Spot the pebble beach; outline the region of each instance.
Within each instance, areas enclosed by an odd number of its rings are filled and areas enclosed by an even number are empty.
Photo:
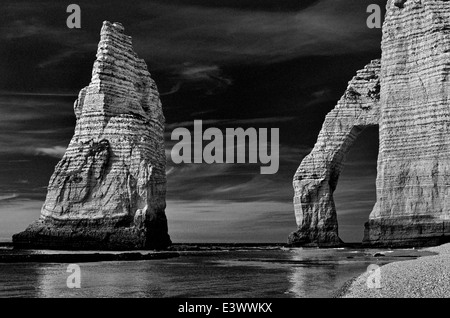
[[[379,284],[374,289],[374,284],[368,284],[370,273],[365,273],[346,284],[338,297],[345,298],[445,298],[450,297],[450,244],[444,245],[425,249],[425,251],[436,253],[436,255],[430,256],[426,256],[413,260],[390,263],[381,267],[379,273]]]

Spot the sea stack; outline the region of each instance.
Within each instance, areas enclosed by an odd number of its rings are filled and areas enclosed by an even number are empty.
[[[313,151],[302,162],[295,175],[293,184],[295,191],[294,203],[298,230],[289,236],[289,243],[298,246],[337,246],[341,244],[338,233],[338,227],[333,195],[348,150],[360,131],[369,126],[378,125],[380,141],[376,184],[377,200],[365,226],[364,244],[371,246],[420,246],[441,244],[450,238],[450,2],[442,0],[389,0],[383,30],[381,63],[372,62],[351,81],[344,96],[333,111],[328,115]]]
[[[164,118],[157,88],[148,71],[145,61],[139,58],[133,50],[131,37],[124,34],[124,27],[119,23],[112,23],[105,21],[101,30],[101,36],[89,86],[83,88],[74,104],[76,123],[74,135],[62,159],[57,165],[49,183],[47,195],[39,220],[32,224],[24,231],[13,236],[14,247],[22,248],[93,249],[126,250],[131,249],[161,249],[170,245],[165,211],[166,177],[165,173]]]

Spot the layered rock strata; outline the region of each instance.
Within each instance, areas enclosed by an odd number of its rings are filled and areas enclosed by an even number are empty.
[[[350,81],[346,91],[334,109],[327,115],[316,144],[313,150],[302,162],[295,175],[293,183],[295,192],[294,203],[295,213],[298,230],[289,236],[289,242],[294,245],[311,246],[336,246],[342,243],[338,235],[338,228],[336,210],[333,198],[333,193],[336,188],[339,176],[342,169],[345,156],[361,131],[368,126],[378,125],[380,114],[380,60],[374,60],[362,70],[358,71],[356,76]]]
[[[433,245],[447,241],[450,234],[450,146],[449,76],[450,72],[450,2],[442,0],[389,0],[383,30],[381,69],[379,77],[380,89],[379,106],[379,118],[371,123],[378,124],[380,143],[377,174],[377,201],[365,226],[364,244],[375,246],[410,246]],[[332,196],[344,158],[343,154],[353,139],[347,113],[336,111],[343,106],[339,106],[328,115],[316,146],[311,154],[304,159],[294,178],[295,196],[294,200],[298,229],[290,237],[290,243],[296,245],[315,244],[323,246],[339,244],[336,215]],[[357,93],[364,95],[356,88]]]
[[[383,31],[382,52],[380,144],[378,164],[377,187],[377,201],[366,226],[364,242],[374,245],[429,245],[444,242],[450,233],[450,68],[450,2],[439,0],[408,0],[400,7],[393,6],[390,1]]]
[[[39,220],[29,226],[25,231],[13,236],[14,247],[26,248],[121,249],[164,248],[170,244],[165,213],[166,178],[165,173],[164,118],[157,88],[148,71],[144,60],[140,59],[133,50],[131,37],[124,34],[124,29],[120,23],[104,22],[90,84],[81,90],[74,104],[76,123],[74,135],[62,159],[57,165],[49,183],[47,196]]]

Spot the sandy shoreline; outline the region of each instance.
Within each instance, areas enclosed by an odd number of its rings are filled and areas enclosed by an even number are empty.
[[[450,297],[450,244],[446,244],[441,246],[423,249],[426,251],[437,253],[437,255],[431,256],[424,256],[414,260],[394,262],[380,267],[379,275],[377,280],[372,280],[372,282],[379,281],[378,288],[369,288],[370,285],[374,286],[374,283],[368,285],[369,276],[374,277],[373,273],[365,273],[347,282],[338,293],[336,297],[345,298],[445,298]]]

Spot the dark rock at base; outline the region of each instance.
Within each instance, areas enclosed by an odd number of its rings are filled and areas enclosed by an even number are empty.
[[[431,216],[413,217],[401,217],[386,219],[372,219],[366,222],[363,242],[363,246],[368,247],[424,247],[441,245],[450,242],[450,222],[440,220],[436,219]]]
[[[325,231],[321,232],[313,231],[302,230],[298,230],[290,234],[288,238],[288,246],[295,247],[321,247],[325,248],[332,247],[339,247],[344,244],[334,231]]]
[[[29,226],[25,231],[14,235],[13,240],[14,248],[31,249],[53,249],[76,250],[122,250],[145,249],[154,249],[161,250],[167,248],[171,243],[170,237],[164,228],[156,227],[152,231],[146,228],[138,229],[134,227],[116,227],[106,224],[88,225],[80,226],[80,222],[75,226],[71,224],[67,224],[60,226],[55,226],[55,224],[38,221]]]

